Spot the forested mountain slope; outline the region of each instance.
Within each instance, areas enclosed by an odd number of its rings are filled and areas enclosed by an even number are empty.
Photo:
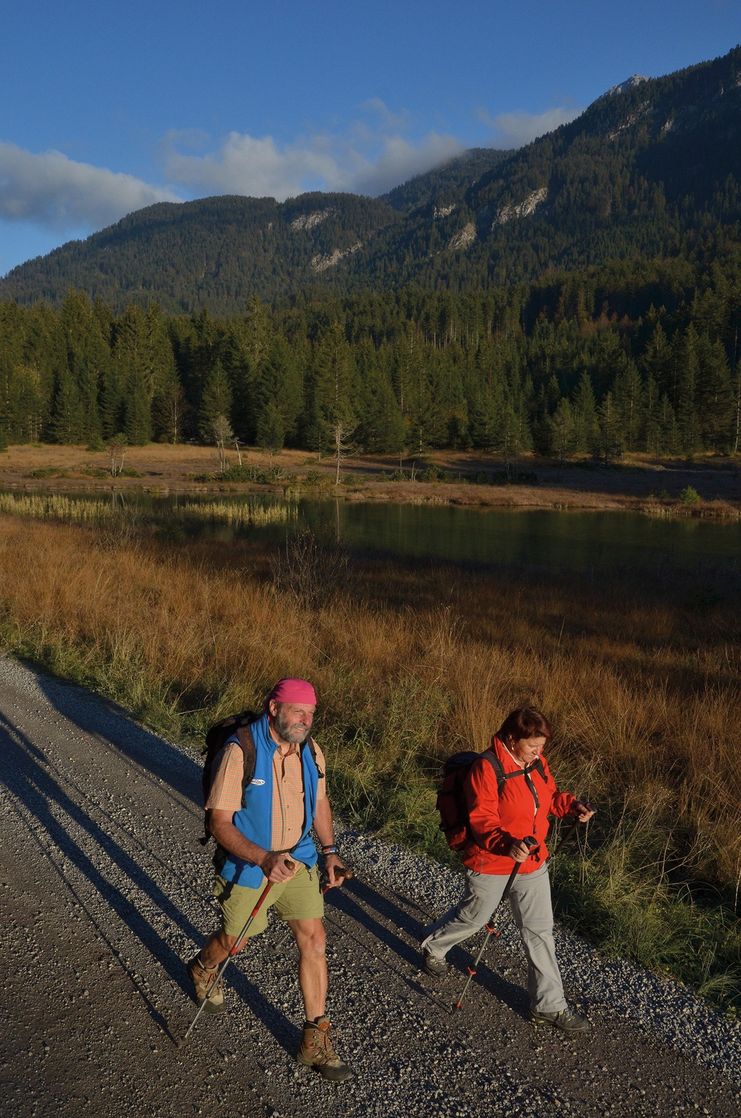
[[[0,299],[60,301],[71,286],[120,309],[128,303],[155,300],[167,311],[180,312],[206,308],[221,315],[241,312],[252,295],[271,301],[327,291],[339,296],[366,289],[394,290],[410,282],[454,291],[537,280],[548,271],[581,269],[613,260],[692,255],[711,239],[737,235],[741,174],[741,48],[725,56],[659,79],[630,81],[598,99],[575,121],[512,153],[475,149],[375,200],[347,194],[307,194],[280,204],[269,198],[216,197],[182,204],[159,204],[130,215],[116,225],[14,269],[0,284]]]

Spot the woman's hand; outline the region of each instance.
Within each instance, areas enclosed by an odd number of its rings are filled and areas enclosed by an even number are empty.
[[[515,862],[520,863],[524,862],[530,855],[533,851],[534,847],[529,847],[524,840],[517,840],[513,842],[508,851],[508,856],[512,858]]]
[[[579,823],[586,823],[595,814],[595,810],[589,803],[577,800],[571,805],[570,813],[576,818]]]

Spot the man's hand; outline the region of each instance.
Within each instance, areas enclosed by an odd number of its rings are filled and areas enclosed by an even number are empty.
[[[337,853],[324,855],[328,889],[337,886],[341,886],[346,876],[349,876],[346,865],[342,860]]]
[[[298,863],[292,860],[286,853],[267,851],[259,864],[266,878],[273,883],[281,883],[290,880],[295,874],[299,868]]]
[[[581,823],[586,823],[595,813],[595,809],[588,803],[577,800],[571,805],[570,813]]]

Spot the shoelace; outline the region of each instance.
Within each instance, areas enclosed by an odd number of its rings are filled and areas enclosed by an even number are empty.
[[[210,985],[218,969],[218,965],[212,968],[207,968],[196,958],[195,965],[200,970],[206,989]],[[212,995],[223,988],[223,979],[221,978],[212,986],[211,995]]]

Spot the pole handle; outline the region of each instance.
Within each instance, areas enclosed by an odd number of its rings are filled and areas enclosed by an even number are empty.
[[[336,867],[335,873],[336,877],[340,879],[349,880],[355,877],[354,871],[349,866]],[[343,880],[338,880],[334,887],[327,882],[322,887],[322,894],[326,893],[329,889],[342,885]]]

